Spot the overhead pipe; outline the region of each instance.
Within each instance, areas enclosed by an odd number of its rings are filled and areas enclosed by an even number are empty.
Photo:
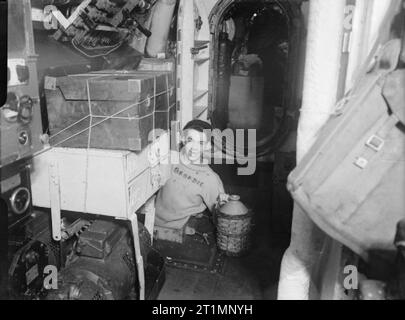
[[[309,12],[308,33],[304,79],[303,100],[300,116],[297,141],[297,161],[298,163],[313,144],[321,127],[326,123],[336,102],[338,86],[342,46],[344,14],[346,0],[311,0],[309,4]],[[314,273],[318,261],[322,255],[322,249],[327,238],[323,231],[318,228],[303,210],[295,205],[293,213],[293,217],[290,247],[286,251],[282,260],[278,290],[278,300],[304,300],[320,298]]]
[[[176,3],[176,0],[159,0],[155,5],[151,25],[151,30],[152,34],[149,38],[146,45],[146,54],[151,57],[156,57],[161,54],[165,53],[171,24]]]

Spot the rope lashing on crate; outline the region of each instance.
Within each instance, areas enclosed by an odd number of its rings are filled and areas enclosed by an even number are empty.
[[[168,88],[168,90],[169,94],[166,95],[167,99],[168,111],[167,128],[170,129],[170,112],[173,107],[175,107],[175,103],[174,102],[171,106],[170,103],[170,98],[172,95],[174,90],[174,86],[169,89],[169,80],[167,76],[166,78],[166,88]],[[162,113],[167,112],[164,110],[155,110],[156,113]],[[155,124],[154,122],[154,126],[155,128]],[[154,120],[155,122],[155,117]]]
[[[48,144],[46,147],[33,154],[34,157],[46,152],[51,151],[55,147],[57,147],[69,140],[104,122],[111,119],[115,119],[130,120],[134,119],[139,120],[149,117],[153,112],[162,113],[167,111],[159,110],[153,110],[151,113],[141,117],[119,117],[118,115],[136,106],[136,105],[140,105],[150,100],[150,96],[136,103],[132,104],[113,114],[109,116],[104,116],[92,115],[92,117],[97,118],[103,118],[103,120],[91,125],[90,128],[87,128],[78,132],[73,135],[68,137],[57,143],[53,145]],[[73,127],[89,118],[90,114],[77,121],[65,128],[54,134],[49,137],[49,140],[54,139],[59,135],[65,132]],[[160,96],[168,93],[172,94],[174,90],[174,87],[168,88],[168,79],[166,79],[167,83],[167,90],[155,95],[155,99]],[[174,103],[168,107],[169,115],[170,111],[173,107],[176,107],[176,103]],[[109,75],[104,75],[90,79],[91,80],[109,76]],[[170,98],[168,95],[168,101]],[[156,84],[155,89],[156,91]]]
[[[154,101],[153,112],[156,112],[156,86],[157,84],[156,77],[154,77],[154,98],[155,96]],[[153,118],[153,128],[154,130],[156,126],[155,125],[155,115]],[[168,86],[166,86],[166,90],[168,90]],[[153,135],[153,140],[155,140],[155,138]]]
[[[89,126],[89,130],[87,146],[86,155],[85,179],[84,202],[84,213],[88,213],[87,210],[88,190],[88,182],[89,154],[88,149],[90,148],[91,138],[92,122],[93,120],[92,115],[93,117],[91,102],[90,91],[88,78],[86,81],[86,86],[88,102],[89,115],[90,119]]]
[[[103,117],[105,116],[94,116],[93,114],[93,118],[102,118],[104,119],[90,126],[89,129],[90,129],[98,125],[103,123],[108,120],[112,119],[116,119],[116,116],[121,113],[126,111],[140,104],[147,102],[151,98],[147,98],[139,102],[131,105],[109,116]],[[81,134],[87,131],[88,127],[63,140],[54,145],[53,147],[55,147]],[[120,117],[117,119],[125,119],[130,120],[134,119],[139,120],[149,117],[154,111],[153,112],[140,117]],[[73,127],[75,125],[71,125],[53,135],[49,138],[51,139]],[[76,123],[79,123],[83,121],[90,116],[85,117]],[[162,92],[160,95],[167,93],[168,92]]]
[[[72,135],[53,145],[54,148],[77,136],[89,130],[89,137],[92,129],[93,128],[111,119],[139,120],[146,118],[153,114],[155,112],[167,112],[154,110],[156,109],[156,98],[162,95],[171,93],[173,89],[167,89],[158,94],[156,92],[156,78],[154,78],[154,103],[153,108],[151,112],[143,116],[139,117],[119,117],[118,115],[132,108],[150,101],[151,97],[149,96],[142,100],[136,103],[130,105],[108,116],[101,116],[90,113],[86,116],[63,129],[49,137],[50,139],[54,139],[59,135],[67,131],[76,125],[84,121],[89,118],[102,118],[103,119],[93,124],[91,119],[89,128],[86,128]],[[89,109],[91,112],[91,104],[90,100],[89,89],[88,90]],[[89,80],[94,80],[94,78]],[[87,84],[88,86],[88,79]]]

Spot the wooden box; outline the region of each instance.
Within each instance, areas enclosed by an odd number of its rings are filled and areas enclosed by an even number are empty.
[[[170,175],[170,142],[168,133],[164,133],[151,144],[146,147],[143,151],[138,153],[126,151],[94,149],[65,148],[55,147],[46,152],[34,157],[31,175],[32,183],[32,198],[34,206],[51,208],[51,196],[50,181],[58,179],[60,188],[60,209],[64,210],[109,216],[124,219],[128,218],[146,202],[166,181]],[[50,172],[57,172],[56,177]]]
[[[76,75],[54,78],[46,76],[45,89],[51,139],[49,143],[53,146],[76,148],[92,148],[139,151],[146,147],[150,139],[151,132],[155,129],[168,130],[167,121],[155,121],[155,111],[167,112],[175,103],[175,87],[174,74],[169,72],[155,72],[151,71],[131,72],[104,71],[93,73]]]

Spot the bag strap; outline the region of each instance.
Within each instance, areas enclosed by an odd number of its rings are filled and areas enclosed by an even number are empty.
[[[401,32],[400,37],[402,41],[402,47],[401,51],[400,58],[399,68],[404,68],[405,66],[405,0],[403,0],[402,3],[401,22]]]
[[[386,43],[379,49],[379,53],[371,56],[378,56],[377,62],[378,66],[374,68],[373,72],[369,73],[366,72],[358,77],[353,87],[337,104],[333,113],[333,115],[340,115],[344,110],[347,104],[353,97],[357,97],[360,93],[367,94],[373,88],[375,84],[381,81],[385,81],[386,76],[393,72],[397,67],[401,50],[401,41],[398,39],[392,39]]]
[[[384,59],[384,52],[387,52],[387,44],[383,45],[383,43],[390,32],[391,27],[391,23],[383,23],[380,28],[377,39],[376,39],[372,48],[364,63],[360,67],[355,78],[357,79],[354,84],[352,88],[356,88],[359,84],[369,72],[371,70],[377,65],[381,65],[381,60]],[[382,21],[393,21],[394,17],[398,14],[399,4],[403,5],[404,0],[400,1],[392,1]],[[394,69],[398,66],[399,52],[396,62],[396,64],[393,69]],[[373,61],[377,62],[372,64]]]
[[[382,95],[386,102],[389,110],[397,116],[402,125],[405,125],[405,90],[404,92],[405,84],[405,69],[398,69],[386,77],[384,85],[382,91]]]

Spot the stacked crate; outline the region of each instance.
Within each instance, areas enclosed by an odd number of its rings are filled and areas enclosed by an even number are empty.
[[[32,177],[34,205],[41,207],[52,207],[54,182],[57,181],[56,199],[61,210],[65,210],[112,216],[117,218],[128,219],[163,185],[170,175],[170,122],[176,119],[175,96],[175,81],[174,72],[144,70],[140,71],[121,72],[108,70],[93,73],[74,75],[55,78],[48,77],[45,82],[45,92],[48,112],[51,150],[34,158]]]
[[[55,78],[48,77],[45,82],[45,90],[48,113],[51,145],[76,148],[92,148],[141,151],[150,141],[154,130],[169,130],[171,121],[175,119],[175,81],[173,72],[145,71],[122,72],[112,71],[99,72]]]

